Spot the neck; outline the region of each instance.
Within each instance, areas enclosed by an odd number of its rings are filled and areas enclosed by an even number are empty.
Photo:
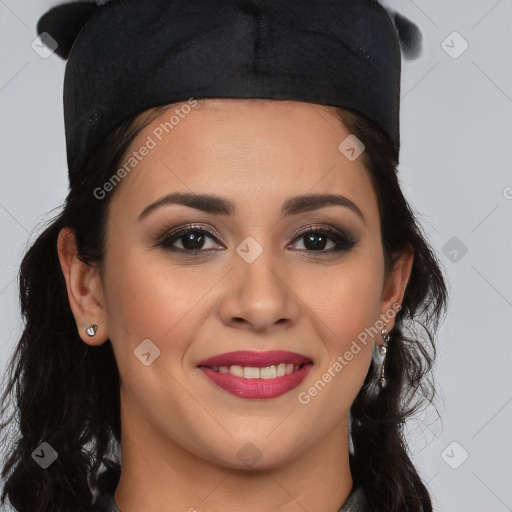
[[[212,511],[216,510],[254,512],[269,510],[284,512],[303,512],[307,510],[320,510],[328,512],[338,512],[352,490],[353,482],[349,466],[348,433],[348,419],[334,426],[320,442],[305,452],[291,455],[288,460],[270,463],[265,469],[256,469],[224,466],[181,446],[144,421],[142,415],[129,414],[129,419],[122,409],[121,477],[114,495],[117,504],[122,512]]]

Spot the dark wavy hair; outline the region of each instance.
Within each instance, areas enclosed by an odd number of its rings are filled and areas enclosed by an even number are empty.
[[[164,105],[139,116],[133,116],[108,135],[89,157],[78,174],[81,178],[72,183],[62,210],[36,239],[22,260],[19,275],[20,305],[25,327],[7,366],[5,391],[2,396],[2,444],[6,452],[1,474],[5,482],[0,503],[10,502],[19,512],[90,512],[104,493],[114,491],[120,476],[120,411],[119,374],[110,339],[99,346],[89,346],[81,340],[68,300],[65,282],[57,255],[57,238],[61,229],[71,227],[75,234],[79,259],[85,262],[101,264],[105,248],[105,230],[109,201],[116,190],[100,201],[92,193],[114,174],[131,143],[140,130],[169,107]],[[362,156],[378,198],[383,245],[387,268],[392,268],[395,253],[408,244],[415,250],[412,271],[390,340],[386,358],[387,387],[379,392],[380,365],[372,358],[367,376],[351,408],[351,440],[350,467],[354,483],[363,487],[371,510],[382,512],[432,512],[430,495],[411,461],[404,435],[405,420],[425,403],[432,404],[435,392],[431,376],[435,355],[434,337],[446,308],[447,291],[440,266],[399,186],[396,161],[389,140],[372,121],[348,109],[336,109],[344,125],[366,145]],[[57,450],[58,458],[46,469],[42,469],[31,456],[43,441]],[[14,438],[8,438],[8,426],[14,427]],[[15,404],[9,416],[5,417],[10,402]]]

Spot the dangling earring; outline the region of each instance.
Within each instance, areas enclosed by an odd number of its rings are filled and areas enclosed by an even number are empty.
[[[381,370],[380,382],[380,386],[382,389],[386,387],[387,383],[384,375],[385,367],[385,362],[387,349],[390,338],[389,334],[385,327],[386,327],[387,323],[384,323],[384,327],[381,331],[381,335],[383,340],[383,345],[379,345],[379,351],[383,356],[383,360]]]
[[[96,324],[91,324],[90,326],[86,327],[86,325],[84,322],[83,326],[87,335],[91,337],[95,335],[97,331],[98,327]]]

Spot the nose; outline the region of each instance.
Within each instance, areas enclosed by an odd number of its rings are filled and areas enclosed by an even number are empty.
[[[219,313],[221,319],[226,325],[259,333],[267,332],[290,327],[296,323],[300,317],[302,306],[294,285],[297,278],[286,268],[286,264],[275,260],[275,256],[269,251],[264,251],[253,261],[249,263],[237,254],[234,255],[233,267],[226,278],[225,285],[223,289]]]

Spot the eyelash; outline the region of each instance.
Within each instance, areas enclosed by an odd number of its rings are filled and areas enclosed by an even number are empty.
[[[299,251],[304,251],[311,254],[313,258],[326,256],[335,253],[346,252],[350,250],[354,247],[356,242],[349,236],[324,227],[316,228],[312,226],[308,226],[308,228],[300,231],[296,235],[293,241],[298,240],[308,234],[322,235],[332,240],[337,246],[329,250],[319,250],[317,251],[304,249]],[[214,233],[210,231],[195,225],[188,225],[165,234],[156,245],[166,250],[192,257],[196,257],[199,253],[203,253],[218,250],[216,249],[211,249],[189,250],[172,247],[174,243],[187,234],[192,233],[199,233],[214,238],[219,238]]]

